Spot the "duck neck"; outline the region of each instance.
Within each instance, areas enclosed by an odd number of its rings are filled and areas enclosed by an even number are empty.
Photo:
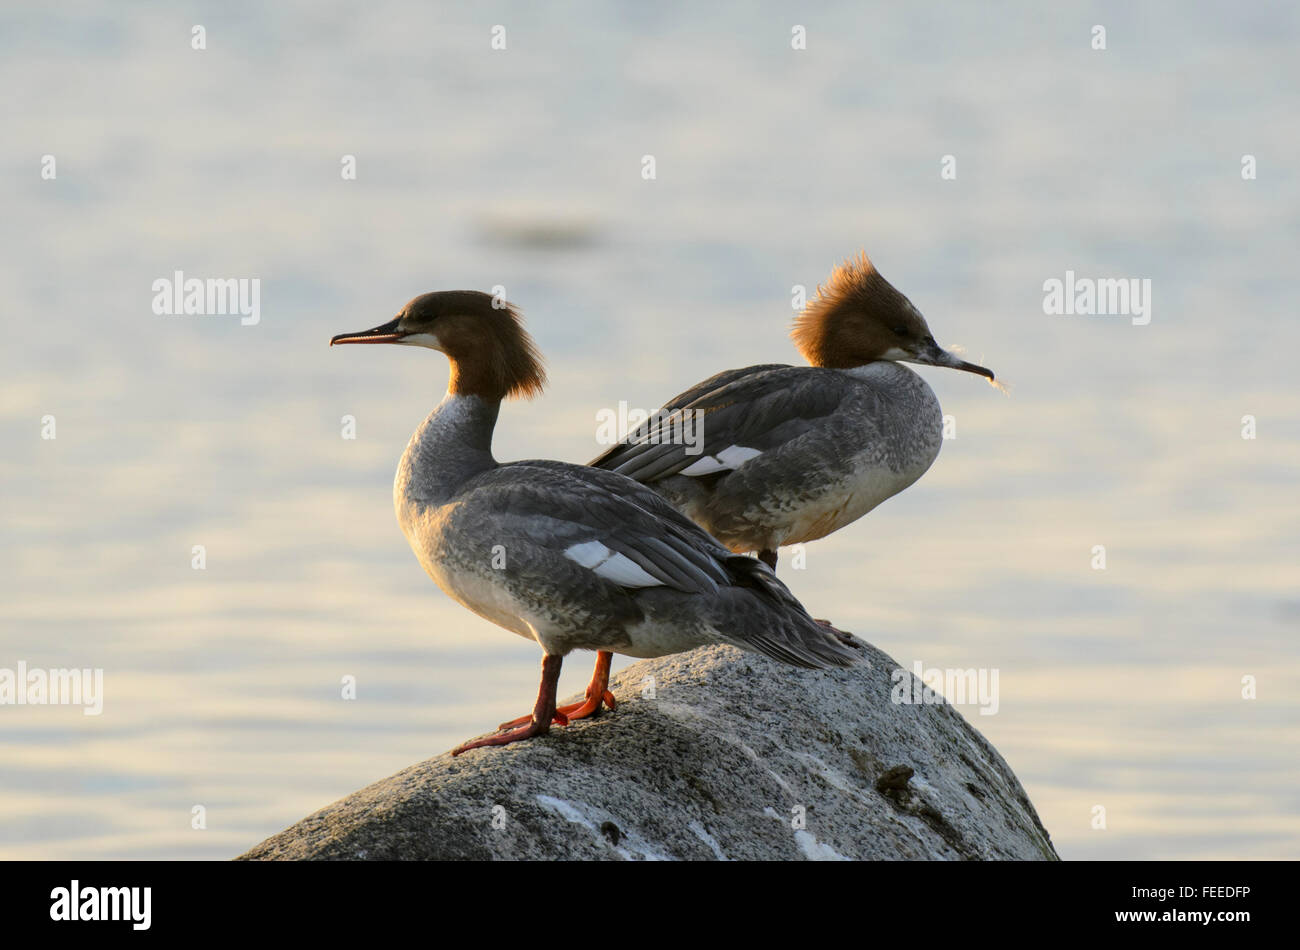
[[[456,495],[462,485],[470,478],[497,465],[490,448],[501,401],[449,391],[442,401],[428,416],[413,435],[399,465],[395,486],[396,501],[415,501],[427,506],[444,504]]]
[[[841,370],[856,378],[871,381],[884,385],[896,385],[911,389],[919,383],[928,386],[922,377],[900,361],[884,359],[878,359],[868,362],[855,365]]]
[[[921,375],[899,361],[878,360],[842,371],[868,384],[889,398],[891,404],[897,407],[906,407],[906,415],[917,424],[927,428],[942,425],[941,412],[937,398],[933,390]]]

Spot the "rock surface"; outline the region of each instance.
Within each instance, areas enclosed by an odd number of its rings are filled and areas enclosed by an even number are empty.
[[[619,709],[530,741],[429,759],[338,801],[252,848],[240,860],[547,859],[991,859],[1056,860],[1049,837],[1018,780],[993,747],[951,705],[892,703],[894,660],[868,645],[869,666],[833,671],[801,671],[731,647],[719,646],[637,663],[612,679]]]

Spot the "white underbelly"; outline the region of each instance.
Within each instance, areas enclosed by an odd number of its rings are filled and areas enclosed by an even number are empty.
[[[923,472],[895,473],[887,469],[877,469],[836,486],[799,506],[791,515],[784,530],[782,544],[796,544],[819,539],[857,520],[882,502],[915,482]]]
[[[448,596],[477,615],[527,639],[536,640],[535,628],[526,615],[528,610],[501,581],[503,575],[491,570],[490,565],[468,565],[459,560],[439,557],[432,553],[439,548],[439,533],[443,526],[445,513],[437,511],[421,512],[399,509],[399,523],[414,553],[428,575]]]
[[[491,578],[474,572],[449,570],[443,566],[424,563],[426,571],[442,590],[467,609],[509,631],[531,640],[537,639],[534,627],[525,617],[526,608],[499,584],[493,583]]]

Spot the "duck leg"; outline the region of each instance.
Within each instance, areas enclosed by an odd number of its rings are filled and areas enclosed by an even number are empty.
[[[596,662],[591,681],[587,688],[584,701],[557,707],[555,711],[554,722],[560,725],[567,725],[572,721],[592,716],[598,713],[604,703],[612,712],[618,704],[608,686],[612,656],[610,651],[598,651]],[[500,730],[516,728],[529,721],[533,717],[523,717],[501,724]]]
[[[568,721],[584,718],[598,714],[603,704],[613,711],[617,706],[616,699],[608,687],[612,657],[612,653],[608,651],[598,651],[592,678],[587,688],[584,702],[559,707],[557,711],[566,716]]]
[[[501,731],[494,735],[467,741],[451,751],[454,756],[475,748],[506,744],[545,734],[553,721],[567,723],[567,718],[556,710],[556,698],[558,682],[563,658],[557,655],[544,654],[542,661],[542,673],[537,700],[532,715],[502,726],[503,730],[510,726],[509,731]]]

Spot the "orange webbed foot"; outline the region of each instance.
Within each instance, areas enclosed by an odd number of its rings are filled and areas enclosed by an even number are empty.
[[[534,713],[501,724],[496,734],[468,741],[451,751],[453,756],[475,748],[507,744],[545,734],[552,724],[567,726],[573,721],[597,715],[604,704],[612,711],[617,705],[615,698],[608,688],[608,681],[612,654],[606,651],[598,651],[595,669],[583,701],[557,707],[554,702],[561,661],[560,657],[547,655],[543,659],[543,679]]]
[[[451,751],[451,755],[456,756],[472,749],[490,746],[503,745],[545,734],[549,730],[550,723],[543,724],[535,722],[531,716],[523,718],[524,724],[517,728],[499,732],[493,735],[467,741]]]
[[[617,702],[611,691],[605,689],[598,699],[590,696],[579,702],[557,707],[552,722],[557,725],[566,726],[577,720],[598,715],[602,708],[602,704],[611,711],[617,709]],[[501,724],[499,730],[518,728],[531,720],[531,716],[524,716]]]

